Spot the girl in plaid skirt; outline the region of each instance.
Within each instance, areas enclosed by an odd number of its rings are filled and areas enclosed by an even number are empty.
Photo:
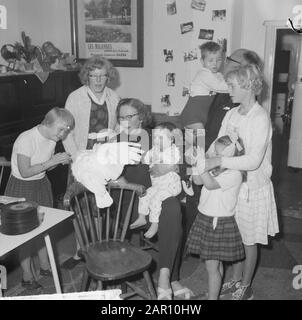
[[[234,217],[236,204],[244,174],[237,170],[228,170],[219,168],[209,172],[205,172],[200,175],[193,174],[193,179],[195,184],[199,185],[203,184],[198,208],[199,212],[193,224],[189,234],[186,246],[188,252],[198,254],[205,260],[206,267],[208,274],[209,300],[217,300],[220,292],[223,273],[223,261],[234,262],[244,259],[244,250],[241,237]],[[223,136],[215,141],[215,147],[216,155],[225,156],[237,156],[243,154],[243,147],[237,137]],[[200,149],[197,155],[198,161],[194,171],[198,170],[198,164],[201,160]]]
[[[14,143],[11,160],[11,174],[5,191],[5,195],[15,197],[23,197],[28,201],[32,201],[42,206],[53,207],[53,199],[51,185],[46,175],[46,171],[50,170],[60,164],[67,164],[70,160],[70,155],[65,152],[54,154],[56,143],[60,140],[64,139],[74,127],[75,123],[72,114],[68,111],[62,108],[55,107],[47,113],[42,123],[20,134]],[[41,289],[41,285],[35,281],[31,268],[31,261],[30,254],[32,243],[22,246],[22,250],[19,251],[19,257],[23,271],[23,278],[21,283],[23,287],[29,290]],[[35,244],[39,246],[38,253],[40,264],[40,274],[46,276],[50,276],[51,272],[47,256],[47,252],[45,246],[41,246],[39,239],[35,239]]]

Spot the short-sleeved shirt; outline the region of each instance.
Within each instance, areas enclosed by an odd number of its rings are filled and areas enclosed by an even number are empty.
[[[200,199],[198,207],[199,211],[208,216],[218,217],[233,216],[235,213],[235,209],[242,181],[242,176],[240,171],[236,170],[226,170],[219,175],[214,178],[220,186],[220,188],[213,190],[208,190],[204,185],[201,191]]]
[[[18,167],[17,159],[17,155],[20,154],[30,158],[30,165],[34,165],[42,163],[48,161],[53,155],[55,150],[56,142],[52,140],[45,138],[39,131],[37,125],[31,129],[24,132],[19,135],[14,144],[12,153],[11,162],[11,167],[12,175],[18,179],[31,181],[32,180],[37,180],[41,179],[45,176],[45,172],[42,172],[36,175],[27,178],[23,178],[20,173]]]

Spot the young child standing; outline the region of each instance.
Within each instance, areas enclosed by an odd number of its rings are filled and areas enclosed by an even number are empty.
[[[190,87],[190,97],[181,114],[181,120],[184,127],[192,129],[203,129],[207,120],[208,111],[216,93],[227,93],[228,89],[227,85],[222,75],[219,71],[223,60],[223,52],[221,46],[215,42],[209,41],[200,46],[201,54],[201,60],[202,68],[198,71],[193,80]]]
[[[70,154],[64,152],[55,154],[55,148],[57,142],[66,138],[70,131],[74,129],[75,123],[73,115],[67,109],[55,107],[48,112],[41,123],[34,127],[20,134],[14,143],[11,160],[11,173],[5,191],[5,195],[15,197],[23,197],[28,201],[32,201],[42,206],[53,207],[53,198],[51,184],[46,175],[46,171],[50,170],[61,164],[69,164],[71,160]],[[31,253],[32,245],[36,244],[38,248],[38,254],[40,262],[40,274],[44,276],[52,276],[48,259],[46,248],[41,242],[41,238],[36,238],[34,243],[24,245],[19,252],[19,257],[23,271],[22,286],[29,290],[36,290],[42,287],[34,278],[31,268]]]
[[[138,211],[139,215],[138,219],[129,226],[132,229],[139,227],[147,223],[146,217],[148,214],[151,225],[147,232],[144,234],[146,238],[151,238],[158,232],[158,223],[162,207],[162,202],[166,199],[172,196],[177,196],[181,191],[181,180],[178,171],[178,164],[180,160],[180,154],[179,150],[174,142],[174,137],[173,133],[176,128],[173,124],[167,122],[156,126],[154,132],[153,147],[146,154],[144,158],[145,163],[149,164],[151,176],[152,186],[148,188],[145,195],[139,199]]]
[[[237,200],[243,178],[243,174],[238,170],[229,170],[217,168],[212,172],[205,172],[200,175],[193,175],[194,183],[198,185],[204,185],[201,191],[200,199],[198,207],[199,212],[191,228],[186,245],[188,252],[198,254],[205,260],[206,267],[208,274],[209,300],[218,300],[223,274],[223,262],[235,262],[244,259],[244,250],[241,237],[234,217]],[[215,141],[215,149],[216,155],[229,157],[242,155],[244,151],[242,144],[238,137],[232,138],[228,136],[222,136]]]

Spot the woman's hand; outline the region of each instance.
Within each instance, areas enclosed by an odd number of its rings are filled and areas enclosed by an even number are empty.
[[[130,183],[122,176],[116,180],[112,180],[108,182],[108,186],[115,187],[125,188],[127,189],[134,190],[139,197],[141,197],[145,195],[146,194],[146,190],[145,186],[138,184]]]
[[[142,185],[137,184],[136,189],[135,191],[138,196],[141,197],[145,196],[146,194],[146,187]]]

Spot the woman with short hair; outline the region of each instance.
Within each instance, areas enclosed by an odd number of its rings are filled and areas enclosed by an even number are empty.
[[[76,125],[75,129],[63,143],[66,151],[70,153],[73,158],[79,150],[92,149],[93,145],[97,140],[96,135],[103,130],[109,129],[114,130],[116,125],[116,107],[119,101],[119,97],[108,85],[116,81],[118,75],[116,70],[111,63],[107,59],[103,58],[99,55],[95,55],[86,61],[80,70],[79,77],[83,86],[71,93],[68,97],[65,106],[73,115],[75,119]]]
[[[181,255],[182,233],[182,213],[179,199],[176,197],[170,197],[162,202],[162,207],[161,214],[159,218],[158,235],[158,244],[159,256],[158,260],[159,274],[157,292],[159,300],[171,300],[173,297],[178,298],[189,299],[194,293],[188,288],[182,286],[179,281],[179,274]],[[120,141],[128,141],[140,143],[143,151],[148,151],[152,146],[152,139],[150,127],[152,123],[152,118],[149,109],[139,99],[122,99],[119,103],[117,109],[117,117],[120,135]],[[121,187],[125,184],[136,185],[139,196],[143,196],[146,189],[151,186],[150,174],[148,165],[140,163],[136,165],[130,165],[124,167],[123,176],[116,181]],[[157,172],[152,172],[153,175],[162,175]],[[133,215],[132,218],[137,218]]]

